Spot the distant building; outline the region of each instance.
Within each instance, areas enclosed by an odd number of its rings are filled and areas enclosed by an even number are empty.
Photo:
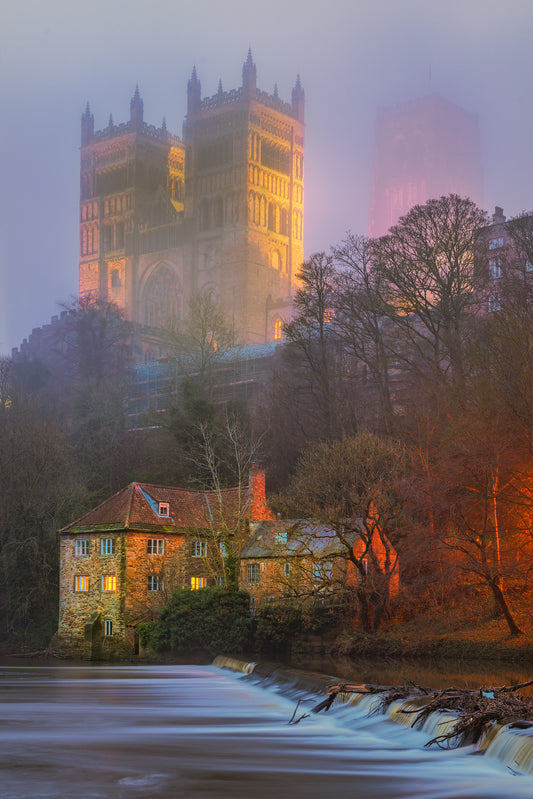
[[[417,100],[378,110],[371,184],[371,196],[369,218],[369,235],[376,238],[382,235],[414,206],[450,193],[468,197],[481,207],[483,203],[483,175],[481,162],[480,135],[477,117],[435,93]]]
[[[505,297],[520,297],[530,302],[532,297],[533,277],[533,215],[525,214],[508,221],[501,207],[496,206],[491,223],[478,232],[475,263],[476,269],[476,294],[479,309],[485,312],[497,312],[503,308]]]
[[[89,104],[82,117],[79,296],[91,294],[118,304],[129,319],[149,331],[170,324],[178,327],[186,316],[191,299],[207,288],[213,291],[242,343],[268,343],[277,337],[289,309],[303,255],[304,126],[304,93],[298,77],[289,104],[280,100],[276,87],[271,95],[256,87],[256,68],[250,51],[243,67],[242,87],[224,92],[221,82],[215,96],[202,99],[200,82],[194,68],[187,89],[187,110],[182,139],[169,133],[164,122],[160,129],[145,123],[143,102],[137,88],[130,103],[130,121],[116,125],[111,117],[107,127],[96,132]]]

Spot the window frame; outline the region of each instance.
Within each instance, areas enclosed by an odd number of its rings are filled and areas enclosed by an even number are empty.
[[[101,590],[105,592],[116,592],[117,588],[117,580],[116,575],[112,574],[103,574],[101,578]]]
[[[196,540],[193,542],[192,553],[192,557],[199,558],[203,558],[207,557],[207,541],[203,540]]]
[[[155,539],[151,538],[147,540],[147,555],[165,555],[165,539]]]
[[[147,588],[148,592],[156,592],[164,590],[164,579],[159,575],[147,575]]]
[[[90,585],[89,576],[80,574],[74,574],[73,589],[75,593],[88,593]]]
[[[82,556],[83,557],[89,556],[90,552],[90,539],[86,538],[77,538],[75,541],[75,556],[78,557]],[[79,551],[83,549],[85,551]]]
[[[114,555],[116,551],[116,538],[100,538],[100,555],[108,556],[109,555]]]
[[[247,564],[246,563],[245,581],[247,585],[259,585],[261,572],[260,563],[251,563]]]
[[[207,587],[207,578],[204,576],[191,576],[190,581],[190,586],[191,590],[199,590],[203,589]]]

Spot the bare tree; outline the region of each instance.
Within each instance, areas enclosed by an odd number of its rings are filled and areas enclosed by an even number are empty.
[[[400,485],[407,472],[410,456],[406,449],[398,442],[365,432],[333,442],[321,442],[310,446],[301,458],[298,468],[286,494],[287,509],[306,518],[321,522],[324,530],[332,530],[340,549],[333,557],[343,558],[349,567],[345,586],[357,600],[361,624],[365,630],[377,630],[388,610],[393,586],[398,574],[397,552],[393,542],[398,541],[402,530],[403,506],[400,493]]]

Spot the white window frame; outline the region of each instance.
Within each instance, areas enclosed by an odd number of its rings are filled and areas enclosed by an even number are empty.
[[[170,517],[170,507],[168,502],[159,502],[159,516],[164,517]]]
[[[115,555],[115,538],[100,538],[100,555]]]
[[[193,542],[192,557],[207,557],[207,541],[197,541],[199,540]]]
[[[164,555],[165,547],[165,539],[148,539],[147,544],[147,554],[152,555]]]
[[[164,590],[164,579],[158,575],[148,575],[147,580],[147,589],[149,592],[156,591],[160,591]]]
[[[113,633],[113,621],[110,619],[105,619],[104,622],[104,633],[106,637],[112,635]]]
[[[249,564],[246,564],[246,576],[245,580],[247,585],[258,585],[260,582],[260,575],[261,569],[259,563],[253,563]]]
[[[75,552],[76,556],[88,556],[90,547],[90,539],[85,538],[81,539],[76,539],[75,546]]]

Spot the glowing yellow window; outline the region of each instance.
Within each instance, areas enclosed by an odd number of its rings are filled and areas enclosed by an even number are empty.
[[[201,589],[206,587],[206,577],[191,577],[191,590],[196,590]]]
[[[85,592],[89,590],[89,577],[84,575],[75,575],[74,580],[74,591],[79,592]]]
[[[282,318],[277,317],[274,324],[274,340],[280,341],[282,337],[283,323],[281,319]]]
[[[116,591],[116,575],[102,575],[102,591]]]

